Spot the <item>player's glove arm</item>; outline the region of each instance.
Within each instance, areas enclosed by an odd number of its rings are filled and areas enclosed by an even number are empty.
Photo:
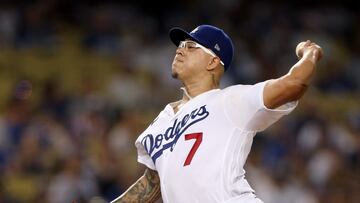
[[[120,196],[111,202],[112,203],[152,203],[156,201],[160,198],[161,194],[160,187],[160,180],[157,172],[153,170],[149,169],[146,169],[144,175],[137,180],[131,187]]]
[[[310,41],[299,43],[296,49],[296,53],[299,59],[299,60],[290,70],[287,74],[277,79],[269,80],[265,85],[263,94],[264,98],[264,103],[267,108],[273,109],[278,107],[289,102],[298,100],[305,92],[309,84],[310,84],[311,78],[314,73],[316,68],[316,64],[323,55],[321,47]]]

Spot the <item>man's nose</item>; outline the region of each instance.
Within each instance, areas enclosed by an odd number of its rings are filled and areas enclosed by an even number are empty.
[[[186,48],[177,48],[176,50],[176,54],[178,54],[182,56],[184,55],[184,49]]]

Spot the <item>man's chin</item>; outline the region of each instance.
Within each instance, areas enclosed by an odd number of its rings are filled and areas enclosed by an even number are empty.
[[[171,72],[172,70],[171,74],[172,78],[177,79],[178,79],[179,75],[177,69],[176,71],[177,67],[173,66],[175,65],[173,64],[172,68]]]

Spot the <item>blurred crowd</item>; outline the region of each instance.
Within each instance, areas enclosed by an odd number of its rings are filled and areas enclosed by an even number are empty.
[[[95,203],[108,202],[122,193],[143,173],[144,167],[136,162],[137,153],[134,144],[137,137],[156,116],[167,103],[180,98],[180,83],[171,78],[171,63],[176,49],[167,36],[170,27],[179,26],[189,31],[199,24],[212,24],[223,28],[232,38],[236,47],[233,64],[221,83],[222,88],[234,84],[251,84],[284,75],[296,61],[294,50],[299,41],[310,39],[323,46],[325,55],[319,66],[313,84],[294,112],[267,130],[256,136],[246,167],[249,182],[266,203],[360,203],[360,85],[360,17],[356,4],[297,1],[276,1],[198,0],[175,2],[169,1],[157,6],[150,1],[136,2],[128,1],[116,2],[43,0],[45,1],[6,1],[0,4],[0,87],[1,100],[0,131],[0,203],[21,203],[46,202],[50,203],[89,202]]]

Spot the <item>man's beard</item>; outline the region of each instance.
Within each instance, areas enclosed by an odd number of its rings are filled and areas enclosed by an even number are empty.
[[[178,79],[178,73],[174,72],[172,72],[172,78],[177,79]]]

